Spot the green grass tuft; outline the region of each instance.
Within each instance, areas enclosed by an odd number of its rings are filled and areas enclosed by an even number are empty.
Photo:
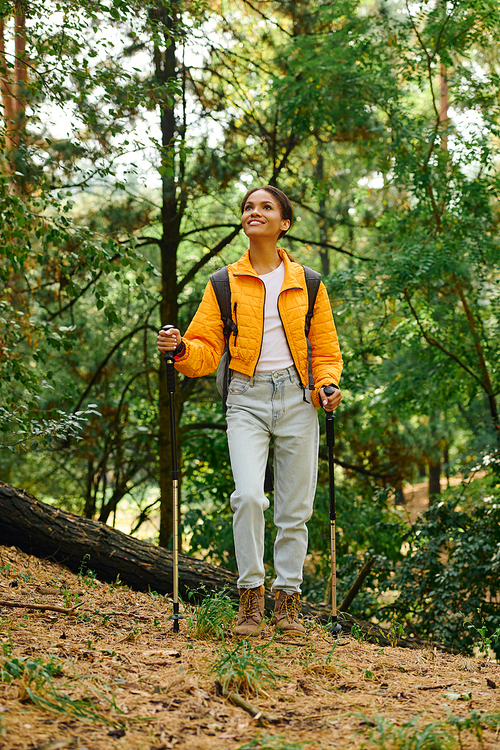
[[[204,597],[196,611],[188,618],[187,626],[189,635],[194,638],[206,640],[221,640],[228,634],[231,626],[236,614],[236,605],[225,588],[220,591],[207,593]]]
[[[279,673],[271,663],[266,653],[265,653],[270,644],[253,647],[249,641],[242,640],[232,649],[228,649],[224,642],[216,653],[216,658],[211,667],[211,672],[216,675],[223,688],[246,694],[252,693],[259,694],[259,690],[263,691],[265,686],[274,686],[279,679],[289,679],[284,675]]]
[[[298,742],[291,742],[281,735],[266,735],[258,735],[248,743],[238,748],[237,750],[305,750],[307,745],[312,744],[312,741]]]

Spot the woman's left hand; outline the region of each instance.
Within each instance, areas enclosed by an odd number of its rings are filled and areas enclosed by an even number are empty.
[[[335,389],[333,393],[329,396],[325,395],[323,388],[319,388],[319,396],[321,405],[327,412],[331,412],[336,410],[340,404],[342,397],[341,391],[339,389]]]

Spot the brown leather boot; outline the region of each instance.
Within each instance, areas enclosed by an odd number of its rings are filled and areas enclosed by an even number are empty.
[[[305,634],[305,629],[299,621],[298,617],[301,609],[299,593],[290,594],[281,590],[276,593],[276,597],[273,622],[277,630],[300,634]]]
[[[232,629],[235,635],[246,637],[251,636],[257,636],[260,632],[264,623],[264,599],[265,587],[263,585],[250,589],[239,589],[239,593],[240,599],[237,625]]]

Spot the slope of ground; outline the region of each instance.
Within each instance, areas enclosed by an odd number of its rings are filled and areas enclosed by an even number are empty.
[[[0,750],[57,750],[64,747],[95,750],[123,747],[129,750],[233,750],[246,747],[282,750],[421,747],[428,748],[498,748],[500,666],[491,662],[429,650],[411,650],[366,643],[346,633],[337,644],[325,630],[311,622],[306,638],[273,637],[269,625],[250,648],[274,674],[277,682],[264,682],[258,694],[248,692],[246,710],[222,695],[212,664],[236,648],[238,641],[214,642],[194,638],[188,624],[197,616],[187,605],[180,633],[173,634],[169,599],[95,581],[90,571],[78,577],[62,567],[28,556],[14,548],[0,548],[0,639],[3,653],[0,657]],[[12,602],[60,608],[76,607],[71,616],[59,611],[27,609],[6,604]],[[403,739],[414,737],[413,744],[404,744]],[[427,736],[434,744],[422,744]]]

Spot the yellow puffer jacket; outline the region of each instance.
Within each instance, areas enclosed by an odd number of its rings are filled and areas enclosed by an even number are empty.
[[[251,265],[248,250],[239,261],[228,266],[233,318],[238,327],[236,341],[230,336],[231,369],[252,376],[255,372],[261,349],[263,325],[265,286]],[[210,281],[199,307],[183,339],[185,349],[175,362],[176,369],[188,377],[204,376],[214,371],[217,367],[224,348],[223,326],[218,303]],[[292,357],[302,383],[305,388],[308,382],[308,354],[304,328],[308,305],[308,296],[303,267],[291,260],[282,248],[277,249],[285,265],[285,277],[278,300],[278,308]],[[325,285],[321,283],[317,295],[309,335],[312,348],[312,361],[315,389],[312,395],[313,402],[318,408],[319,404],[317,392],[322,386],[332,383],[338,384],[343,366],[337,335]]]

